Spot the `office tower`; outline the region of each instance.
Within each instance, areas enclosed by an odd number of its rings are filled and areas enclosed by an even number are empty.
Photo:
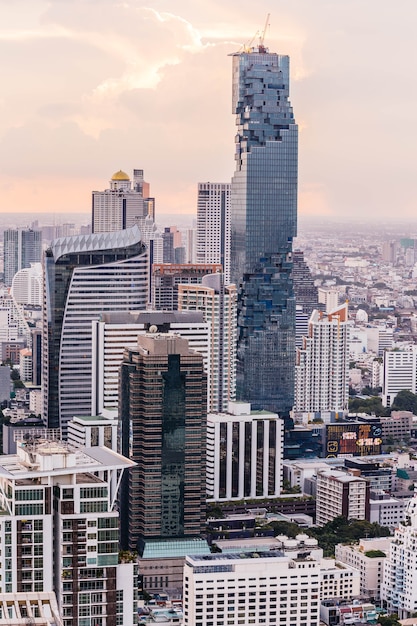
[[[320,562],[310,557],[309,552],[305,550],[295,551],[293,556],[287,556],[279,550],[248,552],[238,554],[212,554],[206,557],[187,556],[184,569],[184,626],[203,626],[222,623],[239,624],[238,616],[241,624],[258,624],[286,626],[320,626]]]
[[[208,411],[213,412],[221,412],[227,410],[228,402],[235,399],[236,372],[236,302],[237,298],[235,285],[225,285],[224,280],[224,275],[219,273],[203,276],[201,285],[192,285],[182,284],[178,285],[178,310],[183,311],[202,311],[205,320],[210,326],[210,370],[208,374]]]
[[[318,295],[317,288],[314,284],[310,269],[304,259],[304,253],[297,249],[293,254],[293,274],[294,292],[296,303],[296,347],[302,347],[302,337],[308,334],[308,321],[314,309],[318,309]]]
[[[42,267],[41,263],[31,263],[30,267],[19,270],[14,276],[12,280],[11,291],[10,291],[17,304],[37,306],[42,306]]]
[[[207,389],[202,355],[190,350],[186,339],[170,333],[157,333],[151,326],[149,334],[138,336],[136,348],[126,348],[121,366],[119,408],[122,430],[122,453],[127,454],[139,464],[126,477],[121,504],[121,546],[139,550],[139,556],[146,557],[147,543],[162,540],[174,540],[199,537],[203,533],[205,525],[205,485],[206,407]]]
[[[67,422],[75,415],[91,415],[92,321],[100,318],[102,313],[113,311],[145,310],[147,301],[148,258],[137,225],[122,231],[64,238],[54,241],[46,252],[44,266],[43,370],[44,418],[49,428],[61,428],[65,439]]]
[[[249,404],[241,402],[229,402],[228,411],[209,414],[207,418],[207,501],[224,501],[243,500],[244,498],[261,499],[277,497],[281,494],[282,482],[283,431],[284,423],[277,415],[266,411],[252,411]]]
[[[342,516],[348,519],[369,520],[369,493],[370,489],[369,482],[364,478],[358,477],[341,471],[330,469],[330,470],[317,470],[316,514],[316,525],[322,526],[336,518]]]
[[[31,263],[37,263],[41,261],[42,255],[42,236],[41,231],[29,229],[6,229],[4,232],[4,282],[7,287],[11,286],[13,277],[19,270],[30,267]]]
[[[325,310],[327,313],[335,309],[339,306],[339,293],[337,289],[331,288],[324,288],[318,287],[318,300],[320,304],[324,305]]]
[[[383,355],[383,372],[382,399],[384,406],[388,407],[392,406],[398,393],[403,390],[408,390],[413,393],[417,393],[417,346],[412,346],[407,350],[386,350]]]
[[[163,263],[154,263],[152,267],[152,307],[157,310],[178,310],[178,284],[201,284],[204,275],[223,272],[221,264],[185,264]]]
[[[254,408],[264,408],[285,416],[292,409],[294,394],[295,334],[295,302],[292,277],[292,241],[296,234],[298,133],[289,99],[289,57],[268,52],[262,45],[249,51],[233,54],[233,110],[238,128],[236,139],[236,169],[231,186],[231,279],[238,287],[238,329],[237,398],[249,401]]]
[[[54,438],[54,433],[45,431],[42,437],[17,437],[17,454],[0,456],[0,533],[2,549],[0,556],[0,598],[5,593],[26,593],[55,592],[64,626],[81,626],[86,623],[108,626],[116,624],[117,602],[125,591],[118,585],[118,531],[119,515],[116,505],[117,492],[112,491],[113,476],[117,478],[118,473],[133,466],[133,462],[110,450],[102,448],[76,450]],[[124,624],[133,624],[135,608],[132,603],[127,609]]]
[[[383,581],[381,592],[381,597],[390,612],[398,614],[400,619],[411,617],[417,609],[417,500],[417,496],[415,495],[407,506],[404,520],[394,532],[394,540],[391,542],[388,557],[385,561]]]
[[[230,284],[230,183],[211,183],[198,183],[197,220],[197,243],[196,258],[198,263],[218,263],[222,265],[226,284]]]
[[[314,310],[309,321],[308,336],[303,338],[303,347],[296,350],[295,386],[295,393],[294,410],[299,412],[328,411],[342,412],[348,409],[349,340],[348,307],[344,305],[328,314]]]
[[[110,180],[110,188],[103,191],[92,191],[92,233],[100,233],[118,231],[138,224],[149,215],[154,219],[155,214],[154,199],[149,197],[149,184],[143,180],[143,170],[135,169],[133,173],[133,187],[129,176],[121,170],[117,171]]]
[[[209,322],[205,321],[201,311],[141,311],[105,313],[101,315],[100,319],[93,321],[92,366],[92,398],[91,415],[98,415],[104,412],[111,412],[118,415],[119,391],[119,372],[125,348],[136,348],[138,335],[146,334],[151,326],[156,326],[159,332],[173,332],[188,340],[190,349],[202,354],[205,369],[209,374],[211,370],[211,352],[209,339],[210,329]]]

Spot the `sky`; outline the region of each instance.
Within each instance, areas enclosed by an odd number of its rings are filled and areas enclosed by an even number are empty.
[[[121,168],[131,175],[134,168],[142,168],[156,198],[157,213],[186,214],[195,213],[197,182],[228,182],[233,174],[235,122],[231,106],[231,55],[253,39],[255,44],[270,12],[264,40],[270,51],[291,55],[291,100],[299,127],[299,215],[335,218],[406,219],[417,217],[417,75],[416,0],[256,0],[127,0],[0,0],[0,212],[90,212],[92,190],[105,190],[113,173]]]

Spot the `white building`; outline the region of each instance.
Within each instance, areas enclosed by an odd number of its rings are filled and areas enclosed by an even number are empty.
[[[222,264],[226,284],[230,283],[230,195],[231,183],[210,183],[198,183],[197,225],[196,263],[218,263]]]
[[[392,537],[384,537],[382,538],[371,538],[361,539],[358,544],[337,544],[335,548],[335,558],[339,561],[355,568],[360,573],[360,589],[359,593],[364,597],[376,600],[380,600],[380,595],[383,578],[383,574],[384,562],[388,553]]]
[[[210,326],[210,334],[209,341],[211,357],[211,361],[208,385],[208,393],[209,397],[208,410],[214,412],[227,410],[228,403],[236,398],[236,335],[237,295],[236,286],[224,284],[224,274],[210,274],[203,277],[201,285],[192,285],[182,284],[178,285],[178,311],[202,311],[204,319]]]
[[[370,511],[369,520],[372,524],[375,522],[382,526],[389,527],[391,531],[395,530],[404,519],[405,510],[408,503],[409,499],[405,498],[398,499],[390,496],[388,493],[382,492],[380,493],[371,491],[371,496],[375,496],[370,498]],[[412,496],[412,492],[410,491],[410,500]]]
[[[125,348],[137,348],[137,335],[144,335],[151,326],[155,326],[162,332],[173,332],[188,340],[190,348],[202,354],[205,368],[208,373],[208,388],[210,388],[211,357],[211,346],[209,342],[210,324],[204,320],[203,314],[199,312],[155,311],[131,311],[129,312],[105,313],[99,319],[92,322],[92,394],[91,415],[98,415],[106,411],[112,411],[117,415],[119,391],[119,370]]]
[[[116,452],[118,449],[118,444],[117,440],[118,434],[118,422],[117,417],[110,415],[108,416],[74,416],[72,420],[68,423],[68,443],[78,448],[83,447],[90,447],[97,446],[106,447]]]
[[[41,263],[32,263],[30,267],[18,271],[13,278],[11,288],[11,293],[18,304],[27,305],[42,306],[42,267]]]
[[[116,587],[119,548],[118,537],[119,516],[116,505],[117,492],[112,489],[112,484],[118,485],[117,478],[120,473],[136,464],[111,450],[99,447],[77,450],[49,436],[45,438],[21,438],[17,443],[17,454],[0,456],[0,570],[2,574],[0,581],[0,598],[6,593],[34,593],[55,591],[64,626],[82,626],[87,623],[114,624],[117,612],[116,599],[122,599],[124,591]],[[122,624],[134,624],[135,607],[131,604],[126,606]]]
[[[54,592],[44,592],[42,593],[2,593],[0,599],[0,626],[28,626],[28,624],[33,624],[37,626],[63,626]]]
[[[319,626],[320,570],[320,562],[300,553],[297,557],[288,557],[276,551],[235,554],[211,554],[205,557],[186,556],[184,568],[184,626],[206,626],[210,624],[264,624],[268,626]]]
[[[393,540],[390,546],[389,554],[384,564],[384,573],[381,594],[382,600],[386,602],[389,611],[397,613],[401,619],[409,617],[417,611],[417,495],[408,504],[404,520],[395,531]]]
[[[328,314],[315,310],[310,317],[309,324],[308,336],[303,338],[303,347],[296,350],[295,387],[295,399],[294,410],[299,412],[312,411],[342,411],[347,409],[348,403],[349,368],[349,356],[348,349],[349,341],[348,306],[344,305]]]
[[[328,289],[330,288],[318,287],[318,302],[325,305],[326,312],[330,312],[338,308],[339,304],[339,292],[335,288]]]
[[[392,406],[398,392],[402,390],[408,390],[414,393],[417,391],[417,346],[413,346],[406,350],[395,350],[385,351],[383,357],[383,363],[384,369],[382,391],[382,401],[385,406]]]
[[[40,389],[31,389],[29,392],[29,406],[30,412],[37,416],[42,414],[42,393]]]
[[[373,352],[378,356],[382,356],[385,350],[391,350],[393,346],[393,328],[377,327],[366,328],[366,330],[368,337],[368,351]]]
[[[133,173],[133,187],[129,176],[121,170],[115,173],[110,180],[110,188],[103,191],[92,191],[92,232],[95,233],[119,231],[138,223],[140,219],[146,217],[151,209],[153,213],[153,203],[149,203],[149,189],[149,185],[143,180],[143,170],[135,169]]]
[[[336,598],[342,598],[345,600],[350,600],[358,596],[360,592],[360,575],[358,570],[351,566],[342,562],[336,556],[336,559],[330,558],[322,558],[320,565],[320,601]]]
[[[265,411],[251,411],[250,404],[241,402],[230,402],[228,413],[209,413],[207,420],[207,496],[209,501],[226,501],[241,500],[245,498],[258,499],[277,497],[281,494],[282,484],[283,433],[284,423],[276,414]]]
[[[342,471],[334,470],[318,470],[317,475],[316,510],[316,522],[318,526],[322,526],[337,517],[343,516],[349,519],[357,519],[359,520],[368,519],[369,515],[369,483],[363,478],[357,477]]]

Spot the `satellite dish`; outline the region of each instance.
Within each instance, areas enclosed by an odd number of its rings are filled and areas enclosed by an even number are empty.
[[[153,334],[158,332],[158,329],[156,325],[151,325],[149,328],[149,333],[153,333]]]

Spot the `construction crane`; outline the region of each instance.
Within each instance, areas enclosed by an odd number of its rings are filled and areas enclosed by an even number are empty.
[[[269,12],[266,18],[266,19],[264,28],[259,38],[259,47],[258,45],[259,52],[264,53],[266,52],[266,49],[264,45],[265,35],[266,37],[266,31],[269,24],[270,13],[269,15]]]

